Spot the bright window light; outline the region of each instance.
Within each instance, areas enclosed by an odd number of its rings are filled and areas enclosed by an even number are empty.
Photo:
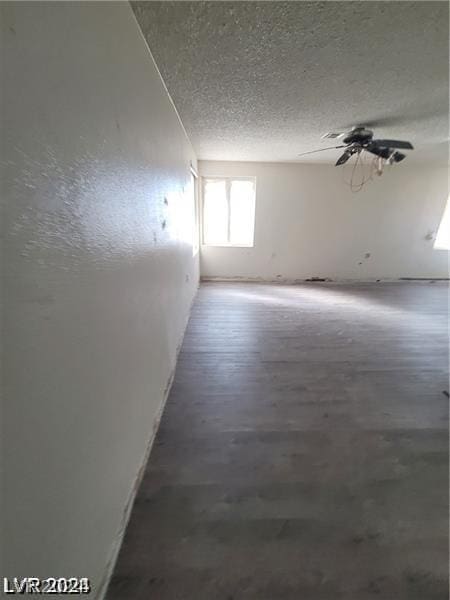
[[[199,226],[198,209],[197,176],[192,173],[191,174],[190,188],[191,194],[191,199],[194,209],[194,220],[193,237],[193,241],[192,248],[193,256],[197,255],[199,251],[200,240],[199,235]]]
[[[205,245],[228,246],[238,246],[251,247],[254,243],[255,199],[255,178],[205,178],[203,182],[203,241]]]
[[[438,230],[435,241],[434,246],[435,249],[441,249],[450,250],[450,198],[448,198],[446,206]]]

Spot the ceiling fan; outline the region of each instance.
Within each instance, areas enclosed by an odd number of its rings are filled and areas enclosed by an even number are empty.
[[[331,149],[338,149],[345,148],[344,152],[338,159],[334,166],[339,166],[344,164],[355,154],[361,154],[362,151],[368,152],[392,164],[402,161],[407,156],[397,149],[414,150],[413,146],[410,142],[397,140],[381,139],[373,139],[373,131],[362,126],[358,126],[353,128],[349,133],[329,133],[324,135],[323,138],[332,139],[343,137],[343,144],[333,147],[324,148],[299,154],[298,156],[302,156]]]

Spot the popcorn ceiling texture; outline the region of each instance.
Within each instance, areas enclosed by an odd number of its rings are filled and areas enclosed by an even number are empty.
[[[320,138],[326,131],[345,129],[357,124],[373,125],[377,136],[411,140],[417,148],[410,159],[446,160],[448,129],[448,2],[132,2],[136,16],[199,158],[217,160],[293,161],[302,152],[334,144]],[[335,161],[336,150],[300,159],[307,161]]]

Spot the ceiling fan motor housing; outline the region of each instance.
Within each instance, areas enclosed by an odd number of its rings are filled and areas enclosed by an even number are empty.
[[[373,132],[363,127],[357,127],[352,130],[343,140],[343,144],[354,144],[352,143],[360,144],[364,144],[370,141],[373,137]]]

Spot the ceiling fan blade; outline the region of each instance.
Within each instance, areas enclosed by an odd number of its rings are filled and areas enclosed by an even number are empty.
[[[350,158],[354,153],[348,150],[347,150],[340,156],[335,164],[335,166],[339,166],[345,164]]]
[[[408,149],[412,150],[414,149],[413,145],[409,142],[396,140],[381,139],[379,140],[372,140],[372,144],[379,147],[388,148],[393,148]]]
[[[333,149],[337,149],[347,147],[344,145],[339,145],[341,146],[328,147],[306,152],[300,154],[297,156],[302,156],[310,154],[319,152]]]
[[[364,147],[364,151],[365,150],[375,155],[385,159],[388,159],[392,153],[390,149],[386,147],[381,147],[373,143]]]
[[[405,119],[403,115],[392,115],[366,120],[362,118],[361,122],[366,128],[371,129],[378,129],[384,127],[394,127],[400,125],[404,123]]]
[[[394,152],[391,158],[392,161],[397,163],[398,162],[402,161],[406,156],[405,154],[398,152]]]

